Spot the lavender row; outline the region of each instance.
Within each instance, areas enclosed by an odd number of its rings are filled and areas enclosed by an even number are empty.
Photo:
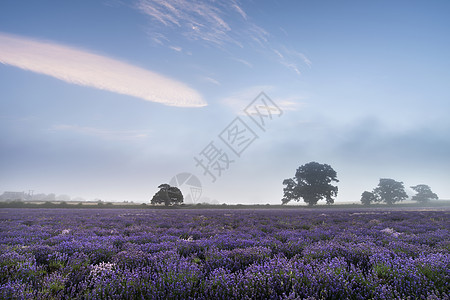
[[[406,299],[444,299],[449,298],[450,266],[449,211],[326,210],[149,210],[4,209],[0,211],[0,298],[5,299]]]

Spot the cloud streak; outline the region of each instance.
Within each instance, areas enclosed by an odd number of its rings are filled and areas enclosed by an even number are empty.
[[[304,65],[311,67],[311,62],[303,53],[287,48],[283,45],[273,42],[273,36],[263,28],[255,24],[236,0],[212,1],[190,1],[168,0],[136,0],[135,8],[150,18],[151,22],[148,32],[155,43],[172,48],[169,36],[181,37],[190,41],[201,42],[209,46],[216,47],[228,53],[237,53],[245,48],[261,49],[279,63],[297,74],[301,75],[300,68]],[[286,36],[286,31],[281,29]]]
[[[98,137],[107,140],[146,140],[149,136],[149,131],[129,130],[116,131],[108,130],[101,129],[92,127],[84,127],[73,125],[60,124],[52,127],[51,130],[58,131],[68,131],[86,135]]]
[[[199,93],[185,84],[139,67],[128,64],[117,60],[78,49],[53,43],[46,42],[0,33],[0,63],[17,67],[26,70],[47,75],[72,84],[91,87],[112,92],[136,97],[145,100],[171,106],[188,107],[199,107],[207,105]]]
[[[146,15],[156,22],[151,25],[155,32],[150,33],[153,36],[158,36],[162,34],[158,31],[166,27],[173,29],[180,33],[186,38],[193,41],[202,41],[220,48],[228,44],[232,44],[242,49],[250,40],[260,45],[266,42],[268,33],[260,27],[248,20],[248,16],[235,0],[219,1],[220,2],[198,1],[158,0],[138,0],[136,4],[137,10]],[[155,41],[161,43],[163,39],[159,38]],[[229,16],[237,16],[233,19]]]
[[[301,75],[300,69],[300,65],[305,65],[311,68],[312,62],[302,53],[288,48],[284,46],[283,46],[279,49],[281,50],[273,49],[273,51],[279,60],[279,63],[292,70],[299,75]]]

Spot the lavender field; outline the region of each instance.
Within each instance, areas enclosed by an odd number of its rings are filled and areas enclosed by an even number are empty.
[[[212,210],[92,209],[2,209],[0,213],[0,298],[5,299],[448,299],[450,276],[449,210],[411,211],[389,210],[292,209],[278,210],[244,210],[216,209]]]

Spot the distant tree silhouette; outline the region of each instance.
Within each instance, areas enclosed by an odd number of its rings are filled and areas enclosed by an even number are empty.
[[[46,195],[45,200],[48,201],[55,201],[56,199],[56,195],[53,193],[49,193],[51,194]]]
[[[163,204],[163,202],[165,206],[168,206],[172,204],[180,204],[182,203],[184,198],[181,191],[177,187],[173,187],[168,184],[162,184],[158,186],[160,190],[155,194],[151,200],[151,204],[155,205],[156,204]]]
[[[282,204],[286,204],[292,200],[299,201],[302,199],[310,206],[316,205],[318,201],[325,198],[328,205],[334,203],[333,197],[337,196],[338,188],[339,187],[331,185],[332,182],[339,182],[336,177],[337,175],[336,171],[328,164],[322,164],[315,162],[311,162],[299,167],[296,171],[295,177],[289,179],[285,179],[282,184],[286,186],[283,190],[285,195],[282,199]]]
[[[364,191],[361,196],[361,203],[364,205],[368,205],[372,204],[372,203],[377,201],[377,199],[376,197],[372,192]]]
[[[384,202],[388,205],[391,205],[397,202],[402,201],[408,198],[404,188],[403,182],[399,182],[389,178],[381,178],[377,187],[374,189],[373,194],[377,197],[377,201]]]
[[[433,199],[438,199],[438,198],[437,194],[433,193],[428,185],[422,184],[420,184],[415,186],[411,186],[411,187],[417,194],[413,196],[412,196],[411,200],[424,203],[429,201]]]

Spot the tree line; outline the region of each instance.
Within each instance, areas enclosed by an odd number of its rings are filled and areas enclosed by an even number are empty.
[[[286,204],[292,201],[298,201],[302,200],[310,206],[316,205],[319,200],[325,199],[327,204],[333,204],[338,192],[338,187],[332,183],[339,182],[336,171],[329,164],[322,164],[315,162],[311,162],[301,166],[297,169],[294,177],[283,180],[284,190],[283,188],[284,196],[282,199],[282,204]],[[384,203],[388,205],[392,205],[408,198],[403,182],[388,178],[381,178],[377,187],[374,188],[372,192],[364,191],[361,196],[361,203],[364,205],[369,205],[373,203]],[[438,197],[427,184],[421,184],[411,187],[417,194],[412,196],[411,200],[423,203],[438,198]]]
[[[294,177],[283,180],[283,189],[284,195],[281,201],[283,205],[293,201],[303,201],[310,206],[316,205],[320,200],[325,199],[326,204],[333,204],[334,200],[338,193],[338,186],[333,184],[339,182],[336,171],[329,164],[322,164],[315,162],[311,162],[301,166],[297,169]],[[366,191],[363,192],[360,200],[363,205],[369,205],[375,203],[384,203],[388,205],[392,205],[408,198],[403,182],[388,178],[381,178],[378,185],[374,188],[372,192]],[[157,188],[161,189],[151,198],[151,205],[163,204],[166,206],[183,204],[183,195],[179,188],[171,186],[168,184],[162,184]],[[411,200],[424,203],[434,199],[438,199],[438,197],[427,184],[421,184],[411,187],[417,194],[412,196]]]

